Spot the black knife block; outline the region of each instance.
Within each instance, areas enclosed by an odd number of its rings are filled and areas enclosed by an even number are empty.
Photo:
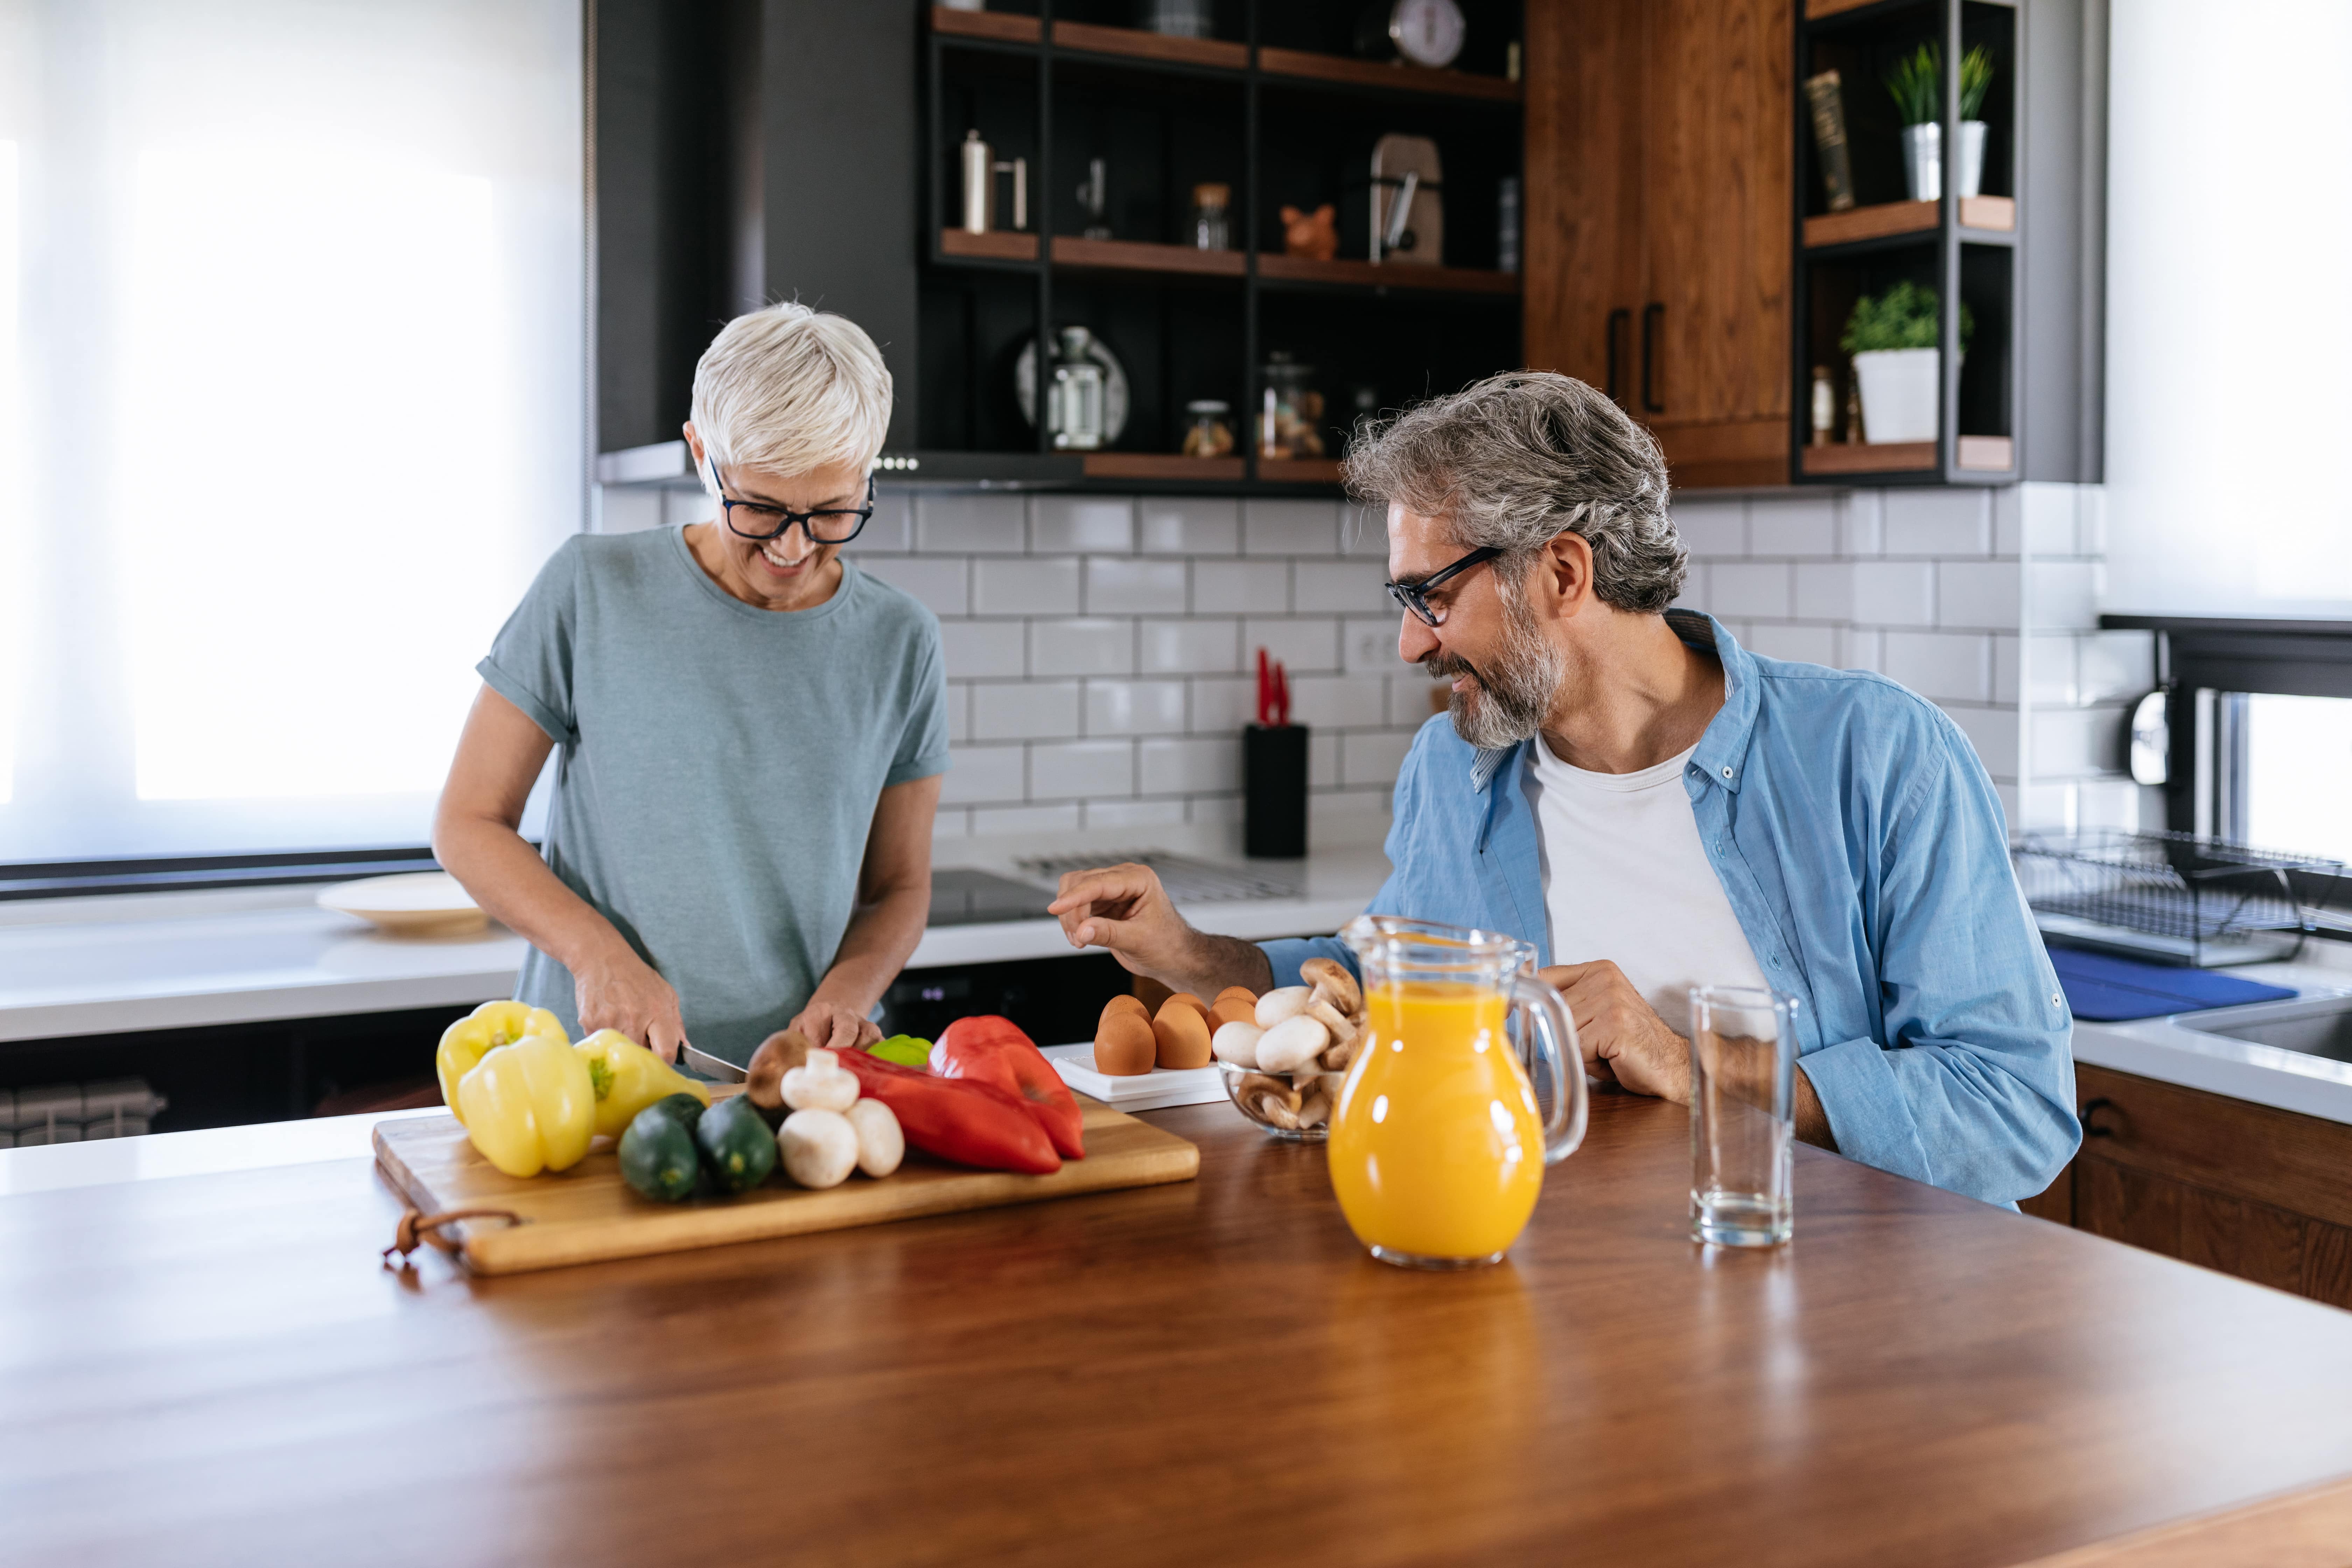
[[[1308,727],[1301,725],[1273,727],[1251,725],[1244,727],[1244,854],[1250,858],[1300,858],[1307,855],[1308,744]]]

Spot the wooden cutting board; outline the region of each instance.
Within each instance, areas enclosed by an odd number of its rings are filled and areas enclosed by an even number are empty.
[[[1200,1153],[1194,1144],[1080,1094],[1087,1156],[1047,1176],[977,1171],[933,1161],[911,1150],[898,1172],[877,1181],[857,1173],[832,1190],[810,1191],[793,1186],[781,1172],[752,1193],[667,1205],[643,1198],[625,1186],[612,1146],[604,1142],[570,1171],[524,1179],[505,1176],[478,1154],[453,1116],[420,1117],[381,1122],[373,1135],[378,1162],[407,1199],[426,1215],[459,1207],[495,1207],[523,1216],[520,1225],[491,1219],[457,1222],[444,1232],[458,1238],[462,1258],[477,1274],[498,1275],[826,1230],[1129,1187],[1190,1180],[1197,1174]]]

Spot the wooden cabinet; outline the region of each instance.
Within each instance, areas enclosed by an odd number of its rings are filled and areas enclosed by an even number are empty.
[[[1529,365],[1559,370],[1601,386],[1658,435],[1677,487],[1785,483],[1789,477],[1791,120],[1791,0],[1533,0],[1527,10],[1527,196],[1525,347]]]
[[[2077,1065],[2077,1084],[2086,1131],[2082,1152],[2049,1192],[2023,1206],[2030,1213],[2236,1276],[2337,1305],[2352,1307],[2352,1127],[2095,1067]]]

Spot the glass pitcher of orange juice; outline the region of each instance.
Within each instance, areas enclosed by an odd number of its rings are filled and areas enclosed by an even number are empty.
[[[1534,947],[1506,935],[1396,917],[1367,914],[1339,932],[1359,957],[1367,1015],[1364,1038],[1342,1083],[1326,1145],[1333,1186],[1349,1226],[1379,1259],[1403,1266],[1449,1269],[1497,1262],[1525,1226],[1540,1190],[1544,1166],[1574,1152],[1584,1135],[1588,1111],[1585,1079],[1571,1017],[1558,991],[1533,974]],[[1530,1048],[1543,1055],[1555,1092],[1548,1121],[1507,1028],[1516,1009]]]

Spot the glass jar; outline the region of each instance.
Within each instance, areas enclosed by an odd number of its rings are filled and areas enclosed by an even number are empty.
[[[1196,184],[1192,191],[1192,233],[1194,247],[1204,250],[1223,250],[1232,248],[1229,215],[1230,189],[1227,184],[1213,182]]]
[[[1235,442],[1228,419],[1230,405],[1222,400],[1203,399],[1189,402],[1186,406],[1189,424],[1181,447],[1182,456],[1197,458],[1217,458],[1226,456],[1234,450]]]
[[[1260,457],[1274,458],[1322,458],[1326,450],[1321,427],[1325,403],[1321,393],[1310,385],[1315,367],[1297,363],[1288,353],[1276,351],[1263,368],[1263,405],[1260,418]]]

